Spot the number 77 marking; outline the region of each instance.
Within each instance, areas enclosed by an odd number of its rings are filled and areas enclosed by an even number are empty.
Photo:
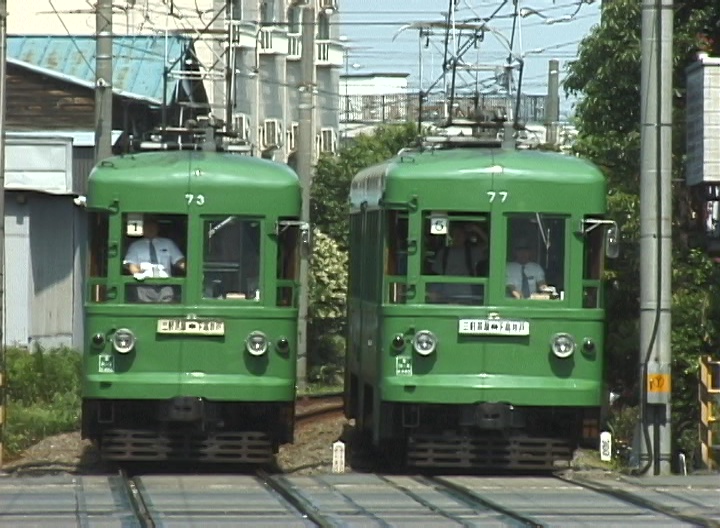
[[[487,194],[489,198],[489,202],[494,202],[497,196],[498,198],[498,195],[501,202],[502,204],[506,201],[509,194],[507,191],[487,191]]]

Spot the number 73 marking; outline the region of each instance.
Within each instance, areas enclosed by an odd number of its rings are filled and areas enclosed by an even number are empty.
[[[500,202],[503,203],[505,202],[509,194],[507,191],[488,191],[487,194],[491,203],[495,201],[495,199],[499,197]]]

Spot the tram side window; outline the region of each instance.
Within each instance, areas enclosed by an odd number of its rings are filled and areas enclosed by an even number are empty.
[[[204,225],[203,297],[207,299],[225,299],[230,300],[247,299],[260,301],[261,255],[261,246],[260,242],[261,224],[259,219],[252,219],[235,216],[227,216],[205,220]]]
[[[107,214],[103,213],[90,212],[88,217],[89,237],[89,257],[88,262],[89,266],[90,288],[90,298],[92,302],[103,302],[107,300],[107,285],[102,281],[92,281],[93,278],[106,279],[108,274],[108,254],[109,232],[109,219]]]
[[[297,225],[284,225],[280,224],[280,231],[277,238],[278,249],[277,272],[278,285],[277,294],[277,306],[293,307],[297,307],[297,291],[299,276],[300,240],[299,233],[299,229]],[[298,219],[280,219],[295,221]]]
[[[604,269],[604,246],[606,230],[605,226],[601,224],[595,224],[595,226],[585,233],[584,245],[583,288],[583,308],[595,308],[600,307],[600,283]],[[592,226],[592,218],[588,218],[585,225]]]
[[[385,253],[386,274],[389,278],[388,282],[389,302],[396,304],[404,304],[407,299],[407,286],[406,282],[408,257],[408,217],[406,212],[390,210],[387,214],[386,228],[387,228]]]
[[[426,303],[480,305],[485,303],[485,285],[477,281],[478,278],[487,278],[489,271],[490,226],[488,214],[455,212],[449,213],[432,212],[426,214],[423,223],[423,274],[451,278],[453,280],[437,279],[426,282]],[[458,281],[457,277],[473,278],[471,282]]]
[[[122,270],[123,274],[135,276],[136,282],[126,285],[126,302],[156,303],[180,302],[182,295],[181,285],[175,284],[162,284],[163,280],[185,276],[186,269],[187,235],[187,217],[182,215],[143,213],[125,213],[123,217]]]
[[[509,298],[541,300],[565,299],[565,218],[541,213],[511,215],[508,218],[508,242],[507,247],[508,261],[506,267],[506,293]]]

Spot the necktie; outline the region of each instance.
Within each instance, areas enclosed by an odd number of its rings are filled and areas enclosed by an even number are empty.
[[[525,265],[522,265],[521,271],[522,275],[522,294],[523,298],[529,298],[530,296],[530,289],[529,280],[525,272]]]
[[[156,249],[152,240],[149,240],[149,244],[150,262],[153,264],[158,264],[158,261]]]

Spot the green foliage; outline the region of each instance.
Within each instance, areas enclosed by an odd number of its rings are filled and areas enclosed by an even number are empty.
[[[574,151],[591,159],[603,167],[610,184],[609,209],[621,228],[623,245],[620,258],[613,262],[607,276],[610,286],[607,297],[609,320],[607,341],[609,385],[634,392],[637,399],[638,367],[640,271],[642,267],[639,251],[640,113],[641,3],[636,0],[615,0],[602,5],[602,22],[581,42],[579,59],[570,65],[565,84],[567,93],[582,97],[576,108],[578,136]],[[699,215],[693,215],[702,201],[682,184],[673,188],[672,338],[673,396],[672,428],[676,448],[693,457],[697,443],[697,373],[699,356],[716,351],[720,338],[718,296],[720,271],[702,250],[695,248],[695,240],[702,237]],[[698,50],[720,54],[720,3],[701,0],[689,0],[676,6],[674,13],[674,103],[673,178],[682,182],[685,147],[684,115],[685,103],[685,68],[693,61]],[[624,424],[633,417],[629,410],[628,415],[614,418]]]
[[[412,124],[380,126],[372,135],[359,135],[347,146],[342,148],[336,156],[324,155],[319,159],[313,180],[311,206],[311,223],[338,242],[342,249],[348,248],[348,197],[352,178],[362,169],[386,160],[396,155],[399,150],[412,144],[416,140],[417,132],[416,126]]]
[[[308,317],[309,369],[309,379],[315,381],[332,382],[337,372],[341,369],[344,358],[345,344],[344,336],[346,323],[346,308],[348,279],[348,256],[346,251],[342,250],[334,240],[317,229],[313,231],[313,254],[310,278],[310,297]]]
[[[4,448],[9,456],[13,456],[45,437],[50,435],[77,430],[80,422],[81,394],[81,355],[76,351],[65,348],[55,349],[47,351],[39,348],[32,352],[23,349],[11,348],[5,351],[5,361],[7,372],[7,421],[4,433]]]

